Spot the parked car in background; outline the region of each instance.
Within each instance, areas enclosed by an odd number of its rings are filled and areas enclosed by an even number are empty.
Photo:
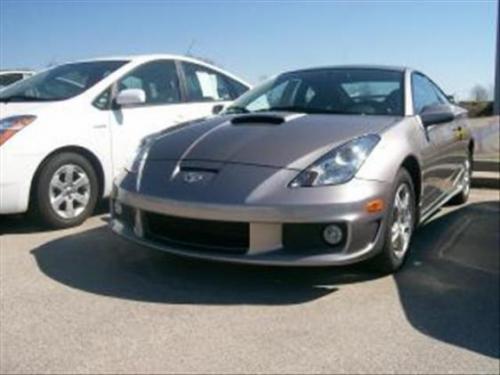
[[[31,76],[35,74],[33,71],[27,70],[0,70],[0,90],[1,90],[10,85],[18,81],[22,80]]]
[[[369,258],[380,272],[392,272],[400,268],[406,257],[415,228],[446,202],[465,203],[469,194],[474,142],[468,129],[466,111],[449,102],[439,87],[422,73],[404,68],[352,66],[302,70],[283,74],[253,89],[234,102],[222,115],[172,131],[167,131],[145,140],[134,161],[127,166],[127,173],[117,179],[112,198],[112,230],[130,240],[171,253],[199,258],[233,262],[276,265],[341,265],[358,262]]]
[[[247,91],[249,85],[234,75],[200,61],[185,57],[169,55],[140,56],[104,58],[65,64],[37,74],[5,89],[0,94],[0,214],[21,213],[31,208],[40,215],[44,222],[54,227],[66,227],[79,224],[92,212],[98,199],[109,195],[113,178],[123,167],[144,136],[189,120],[208,116]]]

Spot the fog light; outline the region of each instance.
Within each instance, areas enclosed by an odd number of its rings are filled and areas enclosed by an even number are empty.
[[[338,226],[333,224],[325,227],[323,231],[323,237],[326,242],[331,245],[336,245],[340,243],[342,241],[343,237],[343,232],[341,228]]]
[[[120,215],[122,214],[123,210],[122,206],[120,202],[115,200],[113,206],[113,207],[115,214]]]

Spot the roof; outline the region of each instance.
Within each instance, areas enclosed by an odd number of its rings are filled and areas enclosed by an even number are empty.
[[[196,64],[203,65],[212,69],[220,72],[251,88],[251,86],[249,83],[237,76],[221,68],[209,63],[199,59],[194,58],[187,56],[172,54],[144,54],[142,55],[129,55],[115,56],[103,57],[91,58],[70,62],[73,63],[85,62],[102,61],[108,61],[125,60],[131,62],[140,63],[147,62],[151,60],[162,59],[172,59],[195,63]]]
[[[334,69],[371,69],[376,70],[393,71],[402,73],[408,70],[412,70],[411,68],[403,66],[376,65],[360,64],[356,64],[352,65],[339,65],[329,66],[315,67],[303,69],[297,69],[290,72],[303,72],[314,71]]]

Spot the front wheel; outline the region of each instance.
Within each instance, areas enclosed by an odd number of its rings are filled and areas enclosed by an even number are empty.
[[[35,186],[35,197],[34,207],[44,224],[54,228],[66,228],[81,224],[94,211],[98,196],[98,186],[96,174],[90,162],[81,155],[73,153],[62,153],[51,158],[43,165]]]
[[[401,169],[398,174],[393,189],[392,200],[388,209],[384,237],[384,243],[382,251],[370,261],[377,272],[390,273],[397,271],[403,264],[407,256],[410,246],[411,241],[416,224],[416,205],[415,192],[412,179],[406,169]]]

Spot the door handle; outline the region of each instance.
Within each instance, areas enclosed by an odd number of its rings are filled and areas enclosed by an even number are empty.
[[[107,125],[105,124],[96,124],[98,125],[93,125],[94,130],[95,129],[98,129],[107,128]]]

